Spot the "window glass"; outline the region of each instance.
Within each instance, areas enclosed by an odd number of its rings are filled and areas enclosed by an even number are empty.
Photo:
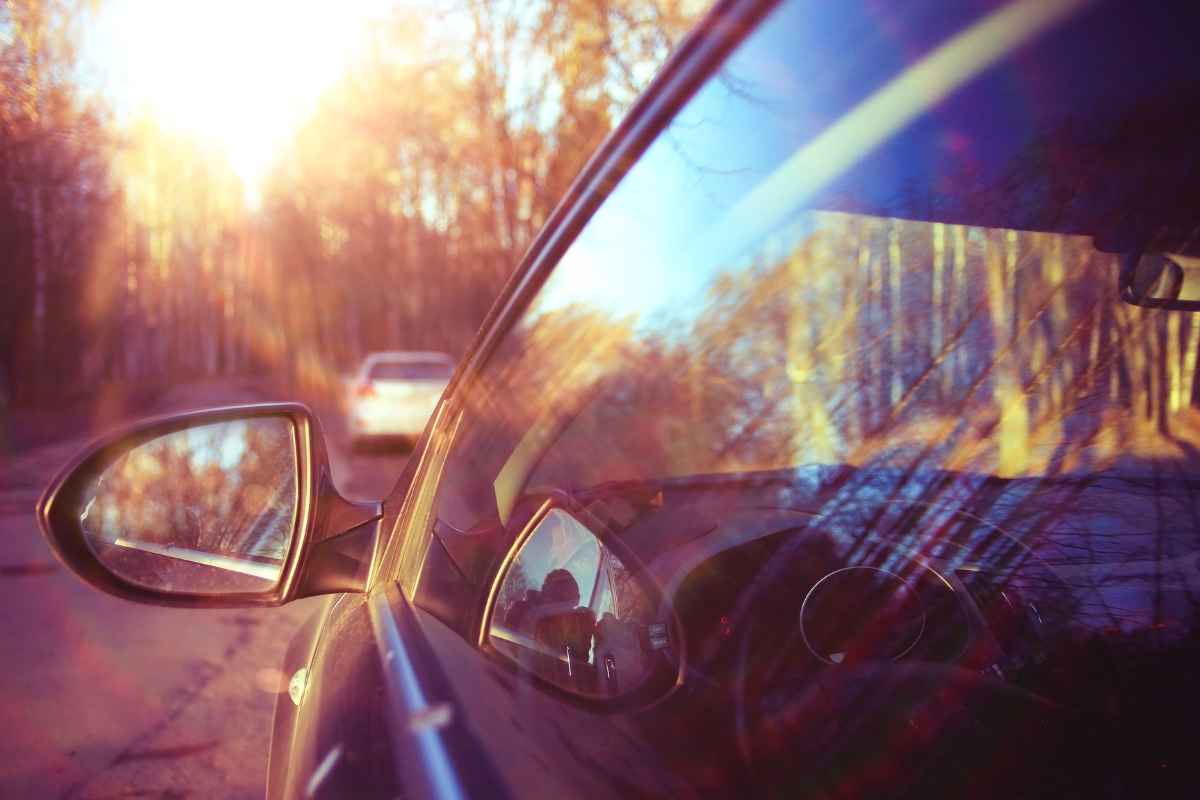
[[[1197,695],[1183,678],[1200,622],[1200,503],[1192,481],[1200,471],[1200,315],[1133,307],[1117,297],[1120,254],[1130,247],[1197,256],[1200,123],[1191,113],[1200,71],[1186,26],[1164,9],[1053,1],[998,4],[910,3],[881,21],[879,3],[783,3],[672,119],[591,219],[463,397],[463,418],[433,511],[449,532],[510,526],[523,500],[551,488],[606,507],[619,534],[682,609],[693,577],[704,572],[721,591],[696,591],[682,625],[713,633],[715,644],[688,651],[732,664],[751,649],[720,657],[722,637],[738,642],[739,624],[787,637],[807,589],[845,565],[868,567],[893,586],[933,559],[952,591],[935,659],[990,669],[1102,714],[1120,686],[1136,683],[1142,709]],[[776,566],[792,546],[738,520],[765,510],[803,512],[810,548],[796,575]],[[962,610],[965,596],[1003,657],[981,655]],[[780,604],[752,604],[768,584],[763,570],[794,576]],[[932,600],[910,629],[934,630]],[[1090,684],[1063,676],[1102,676]]]
[[[1091,17],[1068,2],[999,6],[990,13],[921,5],[881,27],[869,5],[784,4],[701,90],[631,170],[561,261],[474,391],[439,514],[459,530],[498,516],[531,485],[578,489],[607,481],[837,464],[940,467],[1008,477],[1177,474],[1195,450],[1200,383],[1195,380],[1200,324],[1196,316],[1139,311],[1115,298],[1117,259],[1092,242],[1115,205],[1153,212],[1138,188],[1171,158],[1196,163],[1186,132],[1196,127],[1170,107],[1190,90],[1160,48],[1138,54],[1140,72],[1122,72],[1120,57],[1088,57],[1087,42],[1111,43],[1120,54],[1121,17]],[[1120,135],[1151,109],[1179,125],[1138,139]],[[1180,233],[1175,221],[1197,204],[1190,200],[1156,218],[1160,238]],[[931,68],[944,78],[936,91],[910,93],[913,74]],[[1123,144],[1085,141],[1079,114]],[[1105,180],[1105,193],[1073,192],[1066,169],[1082,182]],[[1139,23],[1178,38],[1168,16]]]
[[[369,379],[374,380],[448,380],[453,371],[453,366],[446,362],[437,360],[421,361],[378,361],[373,364],[369,372]]]

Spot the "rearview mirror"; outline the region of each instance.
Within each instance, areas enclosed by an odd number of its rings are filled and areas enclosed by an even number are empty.
[[[1139,306],[1171,310],[1200,311],[1200,259],[1177,255],[1158,253],[1131,252],[1123,255],[1120,279],[1120,295],[1125,302]]]
[[[333,488],[320,432],[310,412],[299,404],[271,404],[218,409],[151,420],[116,434],[85,451],[50,487],[39,503],[39,521],[54,551],[70,568],[98,588],[129,599],[173,605],[263,605],[323,592],[362,590],[380,516],[379,503],[353,503],[340,498]]]
[[[549,684],[580,698],[607,699],[640,695],[676,676],[679,660],[671,622],[652,587],[612,545],[603,543],[581,520],[561,508],[547,507],[538,513],[516,545],[494,588],[487,625],[487,643],[498,653]]]

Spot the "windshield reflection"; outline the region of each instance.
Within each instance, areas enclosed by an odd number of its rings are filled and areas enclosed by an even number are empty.
[[[1200,356],[1200,316],[1133,307],[1118,299],[1119,251],[1132,243],[1186,255],[1195,248],[1195,121],[1188,116],[1194,72],[1171,60],[1179,32],[1167,9],[1015,2],[988,8],[919,4],[879,25],[877,5],[788,3],[778,7],[686,105],[617,184],[484,366],[477,382],[461,387],[457,423],[436,499],[434,531],[463,571],[502,555],[543,498],[566,491],[646,568],[681,621],[689,671],[679,695],[632,723],[643,737],[630,752],[653,751],[699,787],[745,786],[801,796],[958,796],[947,776],[961,767],[966,791],[1025,797],[1059,784],[1098,795],[1161,781],[1195,725],[1192,679],[1200,630]],[[979,721],[998,708],[1010,715],[988,733]],[[1066,782],[1036,778],[1041,755]],[[936,770],[909,765],[916,755],[945,758]],[[929,85],[910,85],[930,64],[939,65]],[[1128,29],[1157,34],[1134,42]]]

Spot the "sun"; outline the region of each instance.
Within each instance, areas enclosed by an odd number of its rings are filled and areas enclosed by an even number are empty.
[[[263,178],[293,132],[311,112],[322,91],[339,78],[368,45],[372,25],[391,4],[376,0],[334,3],[307,0],[107,0],[84,37],[84,56],[97,87],[110,98],[119,116],[148,113],[166,127],[202,139],[222,149],[243,184],[249,204],[255,205]]]

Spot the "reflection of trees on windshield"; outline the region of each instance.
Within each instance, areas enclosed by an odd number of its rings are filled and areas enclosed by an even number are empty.
[[[870,469],[849,480],[833,469],[799,468],[781,502],[817,506],[826,522],[847,535],[902,535],[915,553],[955,551],[954,564],[987,563],[991,581],[1028,581],[1076,587],[1062,615],[1098,630],[1183,626],[1200,587],[1192,561],[1200,548],[1191,527],[1200,510],[1185,479],[1200,463],[1200,387],[1196,379],[1199,319],[1131,307],[1115,299],[1115,260],[1074,237],[822,213],[792,247],[785,231],[743,270],[729,270],[712,283],[702,307],[655,320],[615,320],[583,305],[553,309],[534,319],[497,357],[487,388],[471,398],[474,413],[462,454],[482,480],[449,484],[440,510],[467,528],[481,520],[467,511],[494,506],[492,480],[534,430],[540,446],[525,485],[578,489],[610,481],[846,464]],[[456,504],[449,499],[470,486],[479,494]]]
[[[762,630],[768,660],[782,653],[808,588],[843,565],[872,567],[910,580],[934,563],[958,610],[980,615],[986,634],[946,638],[947,662],[1002,677],[1083,711],[1072,747],[1085,751],[1105,724],[1121,746],[1145,733],[1145,754],[1173,752],[1194,725],[1191,679],[1200,617],[1200,507],[1191,477],[1200,465],[1200,316],[1134,308],[1116,298],[1118,259],[1095,248],[1090,237],[1014,229],[1088,231],[1109,246],[1149,219],[1181,228],[1195,218],[1191,183],[1195,125],[1174,86],[1153,88],[1169,105],[1127,104],[1165,76],[1126,68],[1125,53],[1062,45],[1048,33],[1019,57],[942,98],[820,185],[788,167],[800,151],[894,74],[871,74],[850,47],[797,47],[795,31],[817,31],[813,9],[769,47],[752,39],[732,60],[762,88],[752,100],[716,80],[700,90],[592,218],[471,393],[438,498],[438,519],[473,533],[505,524],[510,495],[554,486],[582,502],[613,506],[616,532],[666,585],[692,634],[688,655],[726,657],[747,628]],[[770,109],[770,77],[804,81]],[[1100,69],[1117,79],[1099,103],[1087,72]],[[1041,69],[1037,92],[1028,91],[1026,68],[1041,58],[1061,69]],[[754,679],[754,659],[747,656],[733,680]],[[1137,63],[1158,66],[1163,51],[1137,53]],[[832,101],[819,93],[846,76]]]
[[[718,527],[740,509],[802,509],[811,515],[805,528],[730,580],[727,560],[709,556],[693,572],[733,584],[726,611],[711,591],[700,590],[694,607],[712,615],[715,647],[743,628],[765,631],[761,659],[740,661],[745,679],[765,687],[796,634],[792,620],[808,586],[824,572],[847,564],[873,566],[913,581],[931,560],[970,598],[986,623],[987,637],[956,638],[946,626],[932,626],[928,647],[964,651],[957,661],[1052,698],[1082,716],[1081,730],[1113,730],[1113,739],[1076,738],[1061,758],[1088,766],[1087,747],[1119,747],[1130,776],[1186,738],[1195,691],[1190,685],[1200,613],[1200,505],[1192,479],[1200,454],[1199,316],[1128,307],[1115,297],[1116,258],[1095,251],[1086,238],[823,213],[798,233],[782,232],[741,270],[731,269],[713,281],[698,307],[678,307],[658,318],[615,319],[583,303],[536,313],[489,366],[481,392],[470,398],[472,414],[439,508],[464,529],[488,523],[495,508],[494,478],[536,429],[538,456],[524,487],[552,486],[602,499],[648,483],[664,509],[709,507]],[[623,536],[649,562],[681,546],[675,518],[644,504]],[[723,488],[702,475],[742,476]]]
[[[292,426],[286,419],[260,418],[250,420],[206,425],[162,436],[138,446],[109,466],[99,479],[95,492],[81,511],[83,525],[103,558],[114,553],[113,546],[166,555],[173,550],[178,558],[219,568],[228,562],[205,562],[205,555],[246,561],[248,575],[268,580],[267,572],[277,571],[286,555],[296,511],[296,462]]]
[[[908,463],[911,449],[932,446],[927,462],[1012,476],[1079,474],[1190,460],[1200,423],[1193,409],[1199,325],[1188,315],[1156,314],[1115,300],[1115,259],[1095,252],[1084,239],[825,214],[817,216],[818,230],[790,252],[714,280],[703,309],[691,322],[669,320],[646,331],[577,310],[559,310],[541,317],[522,344],[519,372],[505,377],[504,389],[570,406],[563,393],[604,385],[565,435],[579,435],[548,453],[557,470],[581,485],[622,477],[780,467],[809,462]],[[593,434],[624,418],[619,448],[605,447]],[[504,402],[505,411],[530,405]]]

